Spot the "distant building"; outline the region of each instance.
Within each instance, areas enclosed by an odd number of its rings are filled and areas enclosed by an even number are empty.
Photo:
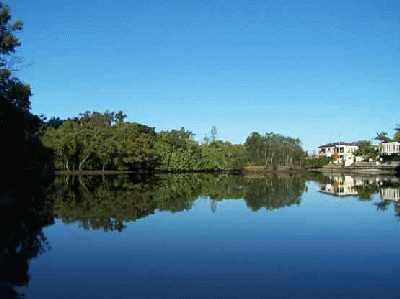
[[[385,155],[400,155],[400,142],[384,142],[379,145],[379,150],[380,154]]]
[[[319,156],[331,157],[335,160],[332,161],[337,164],[344,164],[345,166],[349,166],[355,162],[355,157],[354,153],[358,150],[358,145],[355,143],[339,142],[331,143],[319,146],[318,149]]]

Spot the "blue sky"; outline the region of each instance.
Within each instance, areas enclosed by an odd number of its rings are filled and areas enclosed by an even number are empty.
[[[26,27],[21,35],[23,46],[18,54],[24,58],[24,66],[19,75],[32,86],[34,95],[32,99],[33,112],[53,116],[67,117],[88,110],[124,110],[129,120],[141,122],[163,130],[184,126],[203,138],[213,125],[217,126],[220,138],[242,143],[251,131],[270,131],[301,138],[306,149],[311,149],[321,143],[340,140],[349,141],[373,137],[378,130],[392,131],[395,124],[400,122],[400,0],[291,1],[269,0],[202,1],[104,0],[8,0],[14,15],[24,21]]]

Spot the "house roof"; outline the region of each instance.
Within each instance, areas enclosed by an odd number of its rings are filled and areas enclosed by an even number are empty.
[[[322,145],[317,148],[319,148],[334,147],[339,145],[356,146],[357,146],[357,143],[353,142],[336,142],[334,143],[330,143]]]

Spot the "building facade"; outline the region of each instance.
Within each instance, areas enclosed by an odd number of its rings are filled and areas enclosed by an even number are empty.
[[[381,155],[400,155],[400,142],[382,142],[379,147],[379,151]]]
[[[336,142],[337,143],[332,143],[319,146],[318,149],[319,156],[323,156],[333,158],[333,163],[338,164],[344,164],[346,167],[354,163],[356,159],[354,153],[358,150],[358,146],[356,143]]]

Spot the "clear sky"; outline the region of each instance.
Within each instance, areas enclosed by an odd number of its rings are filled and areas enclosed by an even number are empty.
[[[217,125],[220,138],[242,143],[251,131],[270,131],[301,138],[306,149],[311,149],[318,144],[338,140],[349,141],[373,137],[378,130],[391,131],[400,119],[400,0],[296,0],[180,0],[84,0],[9,0],[13,15],[24,21],[26,27],[21,35],[23,46],[19,53],[25,60],[20,76],[32,86],[34,95],[32,99],[33,112],[52,116],[69,117],[87,110],[124,110],[128,115],[128,119],[155,126],[158,130],[185,127],[193,131],[199,139],[209,132],[211,125]]]

